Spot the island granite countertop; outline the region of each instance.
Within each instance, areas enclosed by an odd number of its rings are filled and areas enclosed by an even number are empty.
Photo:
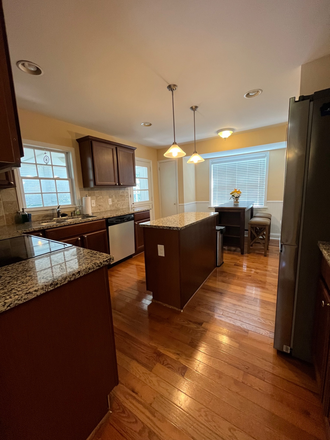
[[[140,223],[140,226],[148,228],[154,228],[167,229],[180,230],[208,218],[219,214],[216,212],[185,212],[187,213],[182,213],[174,215],[151,221]]]
[[[77,247],[71,246],[62,250],[46,254],[2,267],[0,269],[0,313],[4,312],[13,308],[47,292],[105,266],[109,265],[113,259],[111,255]]]
[[[50,229],[82,223],[91,222],[108,218],[111,218],[123,215],[132,214],[139,212],[146,211],[146,209],[137,209],[133,210],[129,209],[122,209],[118,210],[111,210],[94,213],[93,217],[85,218],[72,218],[68,217],[69,221],[66,221],[59,223],[47,221],[47,220],[7,226],[0,227],[0,240],[15,237],[27,233],[40,230]]]
[[[319,243],[318,241],[318,246],[322,253],[322,254],[330,267],[330,242],[324,242],[320,241]]]

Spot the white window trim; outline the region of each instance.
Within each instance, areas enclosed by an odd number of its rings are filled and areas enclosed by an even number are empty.
[[[140,209],[143,208],[150,211],[151,220],[155,219],[154,218],[154,197],[153,172],[152,161],[148,159],[145,159],[136,157],[135,159],[136,163],[138,161],[144,163],[149,166],[150,166],[150,180],[148,177],[148,180],[150,183],[149,193],[150,197],[149,201],[135,202],[134,203],[133,191],[133,187],[129,187],[129,191],[130,209],[134,210],[134,208]]]
[[[212,197],[212,164],[218,163],[231,162],[235,159],[236,160],[245,160],[248,156],[250,159],[264,157],[266,158],[266,164],[265,183],[265,187],[264,204],[261,206],[257,204],[258,208],[266,208],[268,189],[269,163],[269,151],[266,151],[258,153],[245,153],[232,155],[228,155],[224,157],[220,157],[209,160],[209,199],[212,207],[214,207]],[[230,201],[229,194],[228,196],[228,201]]]
[[[70,153],[68,156],[68,162],[69,172],[71,176],[72,182],[72,189],[73,203],[70,205],[63,205],[63,210],[75,208],[77,206],[80,199],[80,195],[77,177],[77,163],[76,159],[75,150],[73,147],[54,145],[54,144],[47,143],[30,140],[23,139],[23,146],[29,148],[42,148],[54,150],[58,150],[59,152],[63,152]],[[14,172],[16,184],[17,196],[20,209],[25,208],[22,183],[22,179],[19,172],[19,169],[14,169]],[[54,211],[54,207],[39,207],[35,208],[28,208],[28,212],[49,211]]]

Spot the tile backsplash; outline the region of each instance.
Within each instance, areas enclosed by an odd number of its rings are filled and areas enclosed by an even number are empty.
[[[92,207],[92,212],[94,213],[107,210],[129,209],[129,188],[107,188],[103,189],[97,188],[89,188],[87,189],[80,189],[80,193],[81,197],[87,196],[91,197],[92,201],[95,200],[95,207]],[[112,203],[113,204],[109,205],[109,198],[111,198]]]
[[[93,189],[89,188],[87,189],[80,189],[80,196],[90,196],[95,202],[95,207],[92,207],[92,212],[95,213],[102,211],[124,209],[129,209],[129,188],[111,188],[99,189],[101,188]],[[16,189],[14,188],[0,190],[0,226],[11,225],[15,223],[15,216],[19,208],[17,200]],[[32,220],[37,221],[52,218],[56,215],[56,210],[52,209],[41,211],[34,211],[32,214]],[[70,215],[72,208],[66,209],[63,205],[62,212]],[[109,198],[111,198],[112,204],[109,206]],[[78,200],[78,205],[82,205],[82,201]]]
[[[18,205],[16,193],[16,188],[10,188],[6,189],[0,189],[0,226],[11,225],[15,223],[15,216],[18,210]]]

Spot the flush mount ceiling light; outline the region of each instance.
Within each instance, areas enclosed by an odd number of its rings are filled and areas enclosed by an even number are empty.
[[[142,121],[141,126],[149,127],[152,126],[152,123],[148,122],[143,122]]]
[[[30,61],[24,60],[20,60],[16,62],[17,67],[22,71],[25,73],[30,74],[35,76],[42,75],[43,73],[43,71],[40,66]]]
[[[167,86],[167,90],[171,91],[172,95],[172,105],[173,123],[173,127],[174,141],[170,148],[168,149],[164,155],[165,157],[170,158],[178,158],[183,157],[187,154],[177,145],[176,141],[175,124],[174,99],[174,92],[177,88],[177,85],[173,84],[171,84]]]
[[[230,136],[235,132],[235,129],[231,128],[224,128],[219,130],[218,129],[217,133],[221,138],[226,139]]]
[[[260,95],[263,91],[262,89],[255,89],[251,90],[244,94],[244,97],[248,99],[253,98],[254,98]]]
[[[188,161],[187,163],[192,163],[194,164],[204,162],[204,159],[197,153],[196,144],[196,124],[195,117],[196,111],[198,108],[198,106],[191,106],[190,108],[193,112],[194,133],[194,150],[192,155]]]

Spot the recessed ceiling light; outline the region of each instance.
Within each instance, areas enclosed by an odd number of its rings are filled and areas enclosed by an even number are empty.
[[[43,73],[43,71],[40,66],[39,66],[33,62],[25,60],[18,60],[16,64],[19,69],[25,73],[37,76],[38,75],[42,75]]]
[[[244,97],[250,99],[248,98],[253,98],[258,96],[264,91],[261,89],[255,89],[251,90],[244,94]]]
[[[153,123],[147,122],[143,122],[142,121],[141,126],[150,127],[152,124]]]
[[[217,134],[224,139],[226,139],[233,134],[234,131],[235,133],[235,129],[233,128],[224,128],[217,131]]]

